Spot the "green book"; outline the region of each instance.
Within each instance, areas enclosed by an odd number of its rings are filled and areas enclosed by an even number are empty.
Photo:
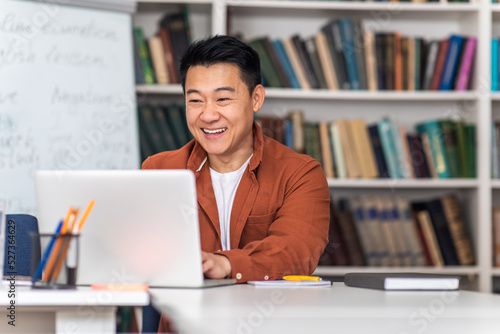
[[[144,36],[142,28],[136,27],[134,30],[134,37],[136,41],[139,53],[139,57],[144,77],[145,84],[155,84],[156,82],[153,67],[151,60],[148,46],[147,41]]]
[[[458,178],[462,176],[459,151],[457,137],[457,125],[455,121],[449,120],[440,120],[438,122],[440,126],[444,148],[445,154],[449,165],[450,177],[454,178]]]
[[[280,80],[277,70],[273,66],[271,58],[266,49],[263,38],[260,38],[252,40],[247,43],[257,52],[260,58],[261,67],[261,71],[264,81],[265,85],[272,87],[284,87]]]
[[[416,129],[419,135],[426,133],[428,137],[435,168],[438,178],[450,178],[450,170],[448,160],[446,155],[443,141],[443,137],[441,131],[439,123],[436,119],[429,121],[417,124]]]
[[[476,173],[476,126],[472,124],[467,124],[469,125],[465,125],[466,150],[466,160],[468,168],[468,173],[467,177],[471,178],[475,178],[477,174]]]
[[[169,125],[164,112],[163,107],[157,106],[152,108],[152,111],[154,119],[160,134],[160,139],[162,140],[165,150],[175,150],[177,147],[176,142],[174,138],[173,132]]]
[[[461,174],[460,176],[465,178],[470,177],[471,173],[469,169],[470,167],[467,160],[467,141],[465,133],[465,126],[464,122],[460,120],[456,124],[456,135],[458,151],[458,155]]]
[[[164,108],[164,112],[169,125],[172,130],[175,140],[177,148],[184,146],[189,140],[185,130],[185,119],[182,111],[180,107],[176,104],[172,104]]]
[[[153,109],[149,106],[140,106],[138,109],[138,116],[140,131],[144,136],[153,154],[158,153],[166,149],[162,140],[160,132],[157,126],[156,121],[153,115]]]

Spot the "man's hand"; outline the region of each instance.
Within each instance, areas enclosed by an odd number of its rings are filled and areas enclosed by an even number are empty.
[[[202,266],[204,275],[208,278],[214,278],[218,279],[228,277],[231,273],[231,265],[229,261],[226,257],[222,255],[204,252],[202,250]]]

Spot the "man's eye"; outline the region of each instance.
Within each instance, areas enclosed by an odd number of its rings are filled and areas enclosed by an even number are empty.
[[[228,101],[230,99],[228,98],[219,98],[218,101],[222,101],[220,102],[224,101]]]
[[[201,102],[201,100],[193,99],[189,100],[190,103],[197,103]]]

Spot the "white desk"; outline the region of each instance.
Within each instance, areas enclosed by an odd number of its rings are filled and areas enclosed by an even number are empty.
[[[106,291],[95,291],[88,288],[80,288],[76,290],[33,290],[28,287],[16,287],[15,312],[15,327],[8,324],[10,299],[8,295],[8,291],[5,286],[0,286],[0,333],[116,333],[116,306],[143,306],[149,304],[149,296],[147,292],[135,291],[114,292]]]
[[[348,287],[341,283],[334,283],[332,288],[258,288],[248,285],[239,285],[202,289],[150,289],[152,303],[169,315],[182,333],[254,334],[259,333],[373,333],[396,334],[430,333],[443,334],[500,333],[500,296],[489,294],[465,291],[431,292],[392,292]]]

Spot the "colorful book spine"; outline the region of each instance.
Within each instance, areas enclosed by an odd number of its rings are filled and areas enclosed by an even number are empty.
[[[290,83],[292,88],[300,89],[300,85],[294,71],[290,61],[286,53],[283,43],[280,39],[272,41],[272,45],[279,60],[283,67],[285,73]]]
[[[356,53],[357,52],[355,44],[354,29],[354,25],[352,20],[348,18],[342,18],[339,22],[342,44],[344,52],[344,56],[348,78],[350,85],[350,90],[357,90],[361,89],[358,70],[357,66]]]
[[[492,39],[491,46],[491,91],[495,92],[500,90],[499,89],[499,40],[497,39]]]
[[[463,55],[458,74],[458,77],[456,85],[455,90],[460,91],[467,90],[469,86],[471,72],[475,57],[477,42],[477,38],[473,37],[468,37],[464,47]],[[497,65],[498,63],[498,56],[497,58]]]
[[[455,35],[451,35],[449,41],[449,45],[440,84],[440,90],[449,90],[453,89],[454,78],[461,54],[464,40],[464,36]]]
[[[418,124],[417,123],[416,129],[419,134],[423,134],[425,133],[428,137],[435,169],[437,174],[438,178],[450,178],[450,171],[447,159],[445,152],[442,134],[439,124],[438,120],[433,120]]]

